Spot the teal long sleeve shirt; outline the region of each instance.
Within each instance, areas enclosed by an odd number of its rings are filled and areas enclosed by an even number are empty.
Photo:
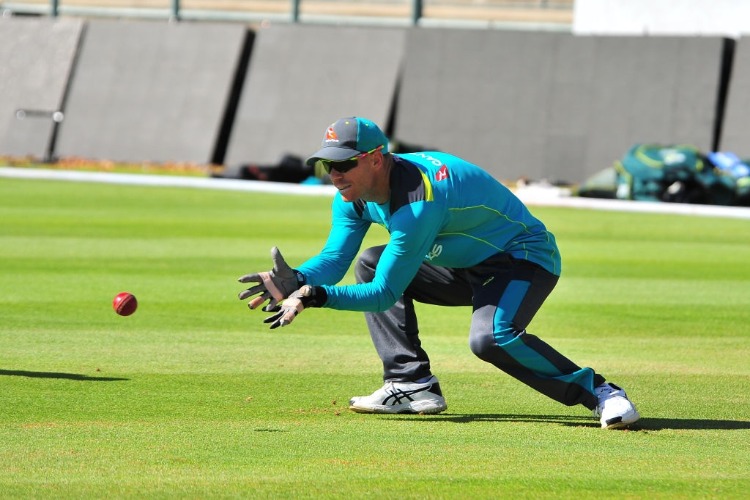
[[[481,168],[455,156],[440,152],[419,152],[393,156],[394,162],[390,179],[391,197],[385,204],[361,201],[345,202],[337,192],[332,203],[332,228],[322,251],[297,268],[311,285],[323,286],[327,295],[326,308],[360,311],[384,311],[391,307],[402,295],[423,262],[453,268],[469,268],[496,254],[505,252],[515,258],[530,261],[559,276],[561,271],[560,255],[554,236],[546,228],[511,191]],[[335,286],[344,276],[359,252],[362,241],[372,223],[383,226],[391,236],[376,268],[374,281],[367,283]]]

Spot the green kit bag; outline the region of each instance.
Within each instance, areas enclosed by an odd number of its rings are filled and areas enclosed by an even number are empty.
[[[685,145],[635,144],[620,160],[615,162],[614,167],[616,174],[616,198],[630,200],[729,205],[734,201],[735,188],[733,179],[717,170],[696,147]]]

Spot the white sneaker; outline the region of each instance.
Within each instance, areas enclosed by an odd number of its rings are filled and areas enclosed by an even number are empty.
[[[601,427],[605,429],[615,429],[625,427],[635,422],[641,418],[633,403],[628,399],[624,390],[612,383],[605,383],[594,389],[595,393],[598,397],[598,405],[593,411],[594,416],[600,417]]]
[[[353,397],[350,401],[349,409],[355,412],[364,413],[412,413],[437,414],[447,409],[447,405],[441,391],[437,377],[433,376],[424,383],[404,382],[387,382],[379,389],[369,396]]]

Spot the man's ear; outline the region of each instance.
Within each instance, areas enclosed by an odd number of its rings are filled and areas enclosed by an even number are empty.
[[[384,168],[386,164],[386,160],[384,156],[381,151],[377,151],[372,154],[373,160],[373,161],[378,168]]]

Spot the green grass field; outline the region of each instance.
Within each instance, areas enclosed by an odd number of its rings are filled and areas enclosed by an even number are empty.
[[[532,207],[556,235],[563,254],[563,279],[529,329],[580,364],[589,365],[626,389],[644,417],[631,431],[603,431],[585,408],[558,405],[472,356],[467,344],[470,309],[419,307],[422,337],[447,398],[449,411],[435,416],[382,416],[355,414],[346,409],[349,396],[368,394],[381,384],[381,370],[361,314],[317,309],[306,311],[289,327],[271,331],[261,322],[267,313],[249,310],[237,299],[239,275],[270,268],[269,248],[278,245],[291,265],[299,264],[322,246],[330,223],[327,198],[203,190],[0,179],[0,496],[10,498],[747,498],[750,480],[750,222],[745,220]],[[132,317],[119,317],[111,309],[112,298],[123,289],[136,293],[141,307]],[[375,227],[368,243],[385,242],[386,232]]]

